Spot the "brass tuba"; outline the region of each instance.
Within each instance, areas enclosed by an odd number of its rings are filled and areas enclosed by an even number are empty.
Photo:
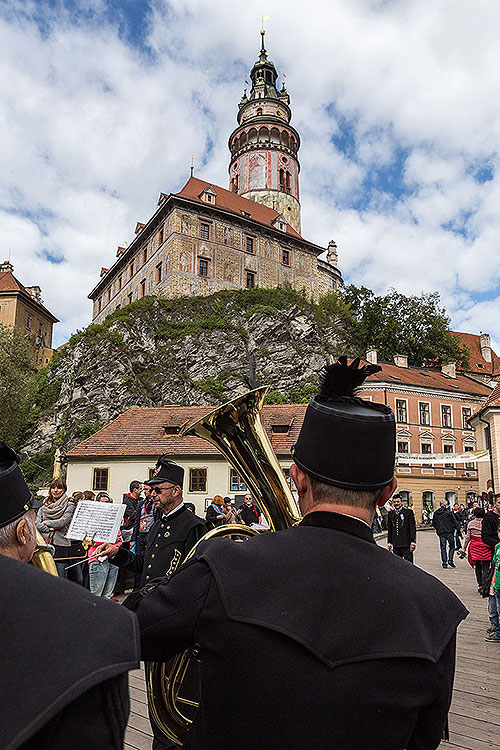
[[[57,576],[58,574],[57,568],[51,551],[51,547],[47,544],[38,530],[36,531],[37,541],[34,553],[30,561],[32,565],[39,568],[52,575]]]
[[[263,511],[271,531],[279,531],[287,528],[300,521],[300,511],[270,443],[263,425],[261,415],[264,398],[268,390],[268,386],[255,389],[219,407],[191,425],[187,425],[180,434],[200,437],[215,445],[236,470]],[[185,707],[192,712],[199,705],[194,701],[180,697],[179,692],[186,673],[192,660],[198,657],[197,645],[177,656],[168,674],[166,664],[146,662],[146,679],[149,707],[156,723],[170,740],[181,748],[192,720],[187,716]],[[215,537],[236,535],[240,536],[253,536],[258,533],[255,529],[236,524],[217,527],[202,537],[185,560],[194,554],[199,543]]]

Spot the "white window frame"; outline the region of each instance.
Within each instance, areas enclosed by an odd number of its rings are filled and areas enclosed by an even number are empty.
[[[408,399],[401,398],[395,397],[395,407],[396,423],[399,424],[409,424],[409,418]],[[406,420],[404,421],[399,421],[397,415],[398,407],[397,405],[398,401],[405,402]]]
[[[419,399],[418,404],[418,422],[419,426],[431,427],[432,425],[432,409],[431,402],[429,401],[420,401]],[[427,424],[423,424],[420,420],[420,405],[422,404],[427,404],[429,407],[429,421]]]
[[[472,407],[466,406],[461,406],[461,414],[462,426],[462,430],[469,430],[473,429],[469,426],[465,426],[464,413],[464,409],[466,409],[470,411],[470,417],[472,414]]]
[[[453,429],[453,408],[452,404],[446,403],[440,403],[440,416],[441,428],[448,429]],[[443,422],[443,412],[442,407],[445,407],[443,406],[449,407],[450,411],[451,424],[449,425],[444,425]]]

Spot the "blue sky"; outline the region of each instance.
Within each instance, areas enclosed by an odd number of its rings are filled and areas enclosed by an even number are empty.
[[[438,290],[457,330],[488,331],[500,349],[500,213],[499,145],[500,121],[498,46],[500,6],[487,0],[441,0],[401,0],[383,3],[367,0],[312,0],[305,11],[303,3],[268,0],[262,10],[224,0],[12,0],[0,5],[0,101],[2,181],[0,187],[0,220],[5,258],[10,252],[17,276],[25,285],[40,284],[46,304],[63,321],[57,326],[56,345],[90,321],[88,293],[98,280],[100,267],[112,264],[117,246],[130,241],[137,220],[145,221],[154,212],[158,193],[178,191],[188,177],[192,153],[197,153],[196,175],[226,187],[228,162],[227,139],[236,122],[237,104],[260,45],[260,12],[267,14],[267,47],[279,71],[285,67],[296,127],[301,135],[301,192],[303,236],[325,247],[332,238],[338,243],[340,266],[346,280],[384,293],[391,286],[405,293]]]

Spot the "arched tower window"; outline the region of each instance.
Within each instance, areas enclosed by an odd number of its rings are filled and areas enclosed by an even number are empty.
[[[286,131],[282,131],[281,136],[281,141],[283,146],[288,147],[289,145],[289,137],[287,132]]]
[[[264,128],[260,128],[259,132],[259,136],[258,138],[259,142],[269,142],[269,132],[268,128],[262,127]]]
[[[249,131],[248,136],[248,142],[251,143],[257,143],[257,131],[254,127]]]
[[[263,111],[262,112],[262,108],[259,107],[257,110],[257,116],[258,116],[262,115]]]
[[[278,129],[277,128],[273,128],[271,129],[270,138],[272,143],[275,144],[279,144],[280,142],[280,134]]]

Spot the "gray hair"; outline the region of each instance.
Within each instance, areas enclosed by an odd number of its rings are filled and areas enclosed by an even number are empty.
[[[4,550],[15,544],[15,534],[17,526],[24,519],[28,520],[30,511],[6,525],[0,528],[0,550]],[[37,533],[33,527],[34,525],[30,524],[31,533]]]
[[[447,500],[442,500],[440,503],[440,507],[445,508],[447,508],[449,504]]]
[[[338,505],[344,505],[359,508],[367,509],[371,511],[375,509],[377,502],[383,488],[367,491],[361,491],[341,488],[321,482],[310,476],[311,488],[314,504],[326,503]]]

